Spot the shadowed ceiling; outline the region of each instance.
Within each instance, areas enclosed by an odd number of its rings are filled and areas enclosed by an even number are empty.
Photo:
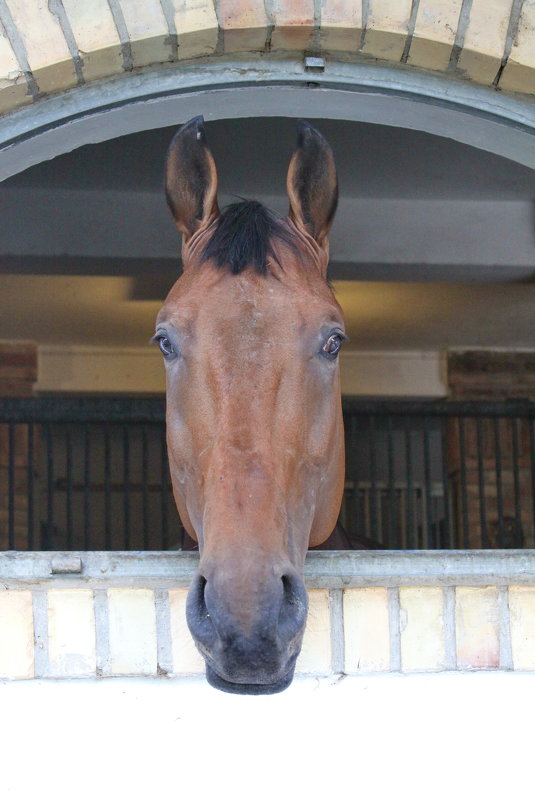
[[[534,171],[511,161],[444,138],[409,130],[361,123],[313,120],[331,142],[336,155],[340,184],[340,204],[332,235],[331,277],[346,314],[352,349],[440,349],[450,347],[534,347],[535,258]],[[168,214],[161,187],[165,152],[174,129],[159,129],[89,146],[41,164],[3,183],[0,189],[0,338],[34,339],[43,343],[103,344],[121,346],[145,345],[152,331],[155,314],[179,270],[179,237]],[[256,197],[283,214],[286,210],[285,176],[295,137],[295,122],[281,118],[228,120],[207,123],[208,137],[218,165],[221,204],[237,197]]]

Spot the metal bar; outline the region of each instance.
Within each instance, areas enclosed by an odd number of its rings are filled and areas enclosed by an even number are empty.
[[[104,523],[105,545],[105,550],[111,550],[112,546],[111,517],[111,456],[110,429],[109,425],[105,423],[104,430]]]
[[[144,551],[148,549],[148,533],[149,529],[148,514],[148,452],[147,433],[146,426],[142,425],[141,431],[142,435],[142,500],[143,546]]]
[[[438,498],[432,496],[431,500],[432,506],[432,520],[433,522],[431,527],[432,535],[432,543],[434,543],[434,549],[440,549],[440,532],[441,510]]]
[[[430,420],[426,417],[423,422],[424,426],[424,471],[426,516],[425,525],[423,534],[425,539],[423,544],[423,548],[438,548],[438,544],[434,542],[431,522],[432,520],[431,481],[430,455],[429,432]]]
[[[377,503],[376,492],[377,492],[376,479],[376,438],[375,419],[372,415],[368,422],[368,428],[370,467],[370,529],[368,536],[374,540],[378,540],[380,535],[378,528]]]
[[[468,417],[472,418],[483,417],[535,417],[535,402],[510,400],[502,402],[484,401],[435,401],[431,402],[423,401],[362,401],[354,399],[343,399],[343,409],[345,414],[356,414],[364,416],[372,415],[410,417],[416,417],[426,415],[433,417]]]
[[[91,518],[90,495],[91,469],[91,449],[90,424],[86,423],[84,430],[84,491],[83,495],[84,517],[84,549],[88,551],[90,540],[90,524]]]
[[[15,424],[9,422],[8,427],[8,548],[12,551],[15,547],[15,504],[16,500],[15,487]]]
[[[162,428],[160,441],[161,461],[161,522],[162,544],[162,549],[166,550],[169,549],[169,524],[168,520],[169,502],[168,484],[169,480],[169,472],[167,454],[167,449],[165,428]]]
[[[0,422],[28,423],[79,422],[136,423],[163,423],[165,419],[165,400],[161,398],[54,398],[38,397],[21,399],[9,398],[3,399],[0,411]],[[417,416],[424,414],[433,417],[520,417],[535,418],[535,402],[521,401],[494,402],[488,401],[442,401],[438,402],[402,401],[363,401],[352,399],[343,399],[343,408],[346,415]]]
[[[70,427],[67,425],[66,434],[66,511],[67,533],[67,549],[72,550],[73,546],[73,518],[72,495],[73,488],[72,459],[72,435]]]
[[[46,423],[45,428],[46,458],[47,462],[47,514],[45,548],[49,551],[55,544],[53,543],[54,527],[54,459],[51,423]]]
[[[476,418],[476,425],[477,451],[478,475],[479,508],[480,530],[481,530],[480,541],[481,548],[489,548],[490,546],[487,529],[485,494],[484,463],[484,449],[482,429],[481,418]]]
[[[357,417],[353,414],[350,418],[349,436],[350,442],[350,452],[351,478],[353,482],[353,502],[352,506],[353,512],[353,521],[348,521],[348,530],[350,534],[354,534],[358,536],[361,531],[361,521],[359,499],[359,493],[357,463],[358,458],[357,445]]]
[[[129,424],[123,425],[123,482],[124,486],[123,495],[123,535],[124,547],[127,551],[130,546],[130,531],[131,527],[130,514],[130,440]]]
[[[386,548],[394,548],[398,547],[396,525],[396,496],[395,483],[394,460],[394,453],[393,434],[392,430],[393,422],[392,417],[388,415],[387,422],[387,449],[388,471],[388,499],[389,517],[388,536],[385,545]]]
[[[30,423],[27,426],[28,439],[27,444],[27,501],[28,505],[27,516],[27,534],[28,550],[32,551],[34,548],[34,425]]]
[[[162,423],[165,419],[165,400],[161,398],[144,399],[136,398],[57,398],[38,397],[34,398],[4,398],[0,407],[0,422],[26,423],[30,422],[41,423],[69,423],[86,422],[111,424],[116,423]]]
[[[448,544],[447,548],[454,548],[454,541],[450,518],[450,506],[449,479],[447,465],[447,443],[446,420],[442,418],[441,425],[441,455],[442,475],[444,506],[444,523],[446,540]],[[444,543],[440,545],[444,548]]]
[[[523,548],[522,518],[521,509],[520,485],[519,472],[519,453],[518,436],[517,419],[511,420],[512,434],[512,454],[513,472],[514,494],[515,520],[515,548]]]
[[[460,476],[461,486],[462,519],[463,537],[463,548],[469,549],[469,527],[468,504],[466,465],[465,431],[464,422],[464,418],[458,417],[459,437]]]
[[[363,533],[366,538],[372,538],[371,531],[370,504],[370,491],[368,486],[363,489],[363,518],[364,524],[363,529]]]
[[[535,421],[532,420],[528,422],[530,444],[531,464],[531,486],[532,494],[531,498],[532,516],[532,525],[533,529],[532,534],[532,539],[535,539]]]
[[[412,452],[410,418],[406,418],[404,422],[405,444],[406,479],[407,489],[407,504],[406,508],[407,516],[407,548],[413,549],[418,547],[414,522],[415,518],[414,513],[413,485],[412,468]]]
[[[504,548],[504,526],[503,503],[502,465],[500,433],[500,420],[496,418],[493,422],[494,426],[495,467],[496,485],[497,512],[498,516],[497,547]]]
[[[91,481],[89,487],[90,492],[95,493],[103,493],[106,488],[106,482]],[[109,484],[111,494],[118,493],[123,493],[125,484],[121,481],[115,481],[111,480]],[[55,491],[66,492],[67,486],[66,478],[59,478],[55,480]],[[158,482],[148,482],[147,489],[149,493],[161,493],[161,484],[159,480]],[[130,492],[142,492],[143,487],[142,482],[133,482],[130,479],[129,486]],[[85,487],[85,482],[73,482],[73,491],[83,490]]]
[[[406,507],[407,495],[403,488],[400,488],[399,493],[399,501],[398,508],[399,506],[400,537],[399,548],[404,549],[408,548],[407,527],[407,516]]]

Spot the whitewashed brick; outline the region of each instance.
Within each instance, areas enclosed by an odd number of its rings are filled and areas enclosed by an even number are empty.
[[[30,591],[0,591],[0,678],[16,679],[34,677],[34,638],[32,600],[32,595]]]
[[[210,54],[214,52],[217,45],[219,33],[219,26],[213,0],[195,0],[195,2],[183,2],[183,0],[172,0],[175,11],[174,20],[177,33],[178,49],[178,59],[188,59]]]
[[[499,634],[500,628],[498,602],[498,591],[496,587],[456,587],[456,626],[457,666],[462,669],[477,668],[495,668],[499,666],[500,651]]]
[[[420,0],[412,41],[408,58],[408,63],[434,70],[445,71],[448,67],[456,36],[460,13],[462,6],[462,0]]]
[[[51,92],[77,85],[74,63],[57,17],[50,12],[47,0],[7,0],[13,21],[16,26],[23,42],[30,68],[40,90],[44,92]]]
[[[331,653],[329,591],[325,589],[313,589],[308,591],[309,601],[309,608],[306,628],[301,652],[297,660],[296,667],[296,673],[317,673],[324,674],[330,671],[332,660]]]
[[[485,84],[491,84],[498,72],[505,49],[506,38],[513,0],[472,0],[469,20],[464,39],[463,49],[460,54],[457,67],[473,80]]]
[[[111,674],[137,674],[152,675],[157,673],[157,647],[154,591],[149,589],[118,588],[108,590],[109,620],[109,637]]]
[[[294,0],[290,3],[285,0],[273,0],[272,7],[272,17],[275,26],[271,36],[271,49],[276,50],[302,50],[311,46],[314,28],[314,0]]]
[[[320,29],[322,46],[327,50],[337,51],[355,51],[359,48],[362,29],[362,0],[323,0],[321,7],[321,16]]]
[[[444,668],[445,660],[445,641],[443,607],[443,592],[441,588],[425,587],[402,587],[400,591],[400,611],[401,651],[402,671],[437,671]]]
[[[188,674],[199,674],[204,673],[205,667],[204,661],[196,648],[192,637],[187,626],[186,617],[186,601],[188,590],[183,588],[169,590],[169,596],[173,669],[173,673],[181,675]]]
[[[0,113],[31,101],[26,81],[22,70],[14,53],[7,36],[3,28],[0,23]]]
[[[535,588],[527,586],[511,586],[508,593],[509,599],[510,624],[513,664],[515,670],[535,670]]]
[[[63,5],[66,12],[83,62],[82,68],[85,79],[89,81],[109,76],[122,71],[123,65],[123,60],[120,40],[110,8],[106,0],[91,0],[91,2],[80,2],[80,0],[63,0]]]
[[[517,32],[512,44],[511,52],[500,79],[500,88],[518,92],[535,93],[535,48],[534,43],[535,21],[535,5],[532,1],[522,5],[518,28]]]
[[[390,0],[371,0],[368,15],[367,29],[364,44],[362,51],[377,58],[399,61],[404,51],[408,33],[408,23],[410,18],[412,4],[411,0],[398,0],[394,2]]]
[[[232,52],[258,50],[263,50],[268,36],[268,30],[269,21],[264,0],[248,0],[248,2],[240,2],[236,0],[219,0],[218,4],[219,18],[224,37],[224,52]]]
[[[94,674],[96,669],[95,622],[92,591],[83,589],[70,589],[66,590],[49,590],[48,595],[48,639],[50,675],[55,677],[84,676]]]
[[[388,671],[390,667],[390,638],[387,588],[359,588],[345,589],[343,597],[345,648],[345,669],[347,673],[358,671]]]
[[[134,66],[143,66],[159,62],[169,61],[172,57],[169,33],[160,0],[120,0],[121,7],[131,46],[133,62]]]

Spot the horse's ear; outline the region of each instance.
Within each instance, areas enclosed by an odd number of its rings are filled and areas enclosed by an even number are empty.
[[[199,116],[184,124],[175,135],[170,145],[167,156],[165,181],[167,201],[177,226],[187,239],[201,227],[208,224],[219,212],[217,204],[217,174],[214,160],[206,141],[203,116]]]
[[[338,185],[334,155],[329,144],[319,131],[305,121],[299,121],[298,126],[298,136],[297,147],[290,162],[287,177],[287,188],[290,204],[290,216],[298,228],[305,229],[323,247],[327,247],[327,238],[337,206],[338,196]]]

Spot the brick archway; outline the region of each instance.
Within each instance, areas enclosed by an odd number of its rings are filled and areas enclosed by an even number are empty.
[[[449,0],[369,0],[363,3],[346,0],[326,0],[321,4],[308,0],[281,0],[244,2],[237,0],[147,0],[142,3],[123,0],[92,0],[82,3],[71,0],[52,0],[48,3],[31,0],[7,0],[0,9],[0,112],[4,113],[62,91],[107,78],[124,75],[161,64],[168,68],[186,61],[247,52],[265,58],[270,54],[315,54],[336,61],[378,62],[460,78],[500,90],[535,95],[535,6],[520,0],[504,0],[500,2]]]

